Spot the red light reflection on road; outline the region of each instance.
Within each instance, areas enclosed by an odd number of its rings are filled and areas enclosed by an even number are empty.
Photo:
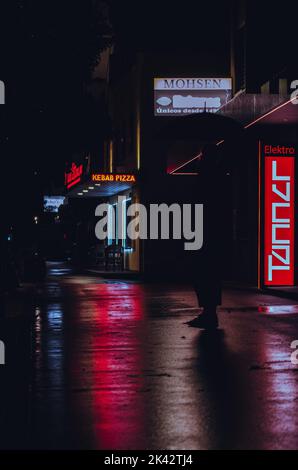
[[[142,371],[142,342],[143,336],[138,323],[143,318],[143,312],[140,286],[123,284],[106,284],[100,286],[101,294],[101,299],[95,303],[96,320],[96,327],[103,333],[93,336],[92,343],[93,356],[92,361],[93,376],[96,383],[93,396],[93,409],[95,421],[95,430],[97,445],[102,448],[117,449],[122,449],[138,447],[138,437],[144,435],[143,396],[139,391],[143,386]],[[121,295],[121,302],[118,301]]]

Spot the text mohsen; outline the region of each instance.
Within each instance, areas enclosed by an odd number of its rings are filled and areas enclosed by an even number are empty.
[[[127,465],[133,467],[131,468],[135,468],[137,464],[138,460],[138,457],[126,456],[119,456],[112,454],[111,456],[105,457],[104,462],[105,465]]]

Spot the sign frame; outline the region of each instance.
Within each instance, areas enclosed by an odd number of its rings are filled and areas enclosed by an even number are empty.
[[[210,78],[208,77],[202,78],[194,77],[190,78],[184,77],[165,77],[163,78],[154,78],[154,116],[158,117],[162,116],[166,117],[173,116],[181,117],[187,115],[196,114],[202,112],[216,112],[232,98],[232,79],[229,77],[225,78],[217,77]]]
[[[259,141],[259,208],[258,263],[258,288],[265,287],[291,286],[295,285],[297,251],[295,245],[295,236],[297,220],[295,216],[296,187],[295,183],[296,175],[296,145],[274,145]]]

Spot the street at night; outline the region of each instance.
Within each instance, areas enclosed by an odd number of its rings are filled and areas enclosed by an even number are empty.
[[[220,328],[214,332],[199,331],[184,324],[196,313],[196,300],[191,287],[180,285],[146,284],[130,280],[105,279],[87,274],[74,274],[61,263],[51,263],[45,285],[36,289],[24,316],[18,300],[14,299],[14,310],[2,325],[9,348],[6,368],[1,371],[1,447],[61,449],[211,449],[294,449],[298,446],[297,387],[297,367],[290,362],[292,340],[298,336],[298,306],[296,302],[249,291],[225,290],[223,304],[219,314]],[[21,298],[29,293],[19,292]]]
[[[157,466],[203,470],[219,459],[221,465],[269,465],[269,459],[283,468],[298,449],[298,67],[294,52],[297,39],[297,6],[294,1],[225,0],[176,2],[172,0],[12,0],[0,3],[0,405],[0,461],[38,467],[76,464],[81,468],[114,467],[135,468]]]

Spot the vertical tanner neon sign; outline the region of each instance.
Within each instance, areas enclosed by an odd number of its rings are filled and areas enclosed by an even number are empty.
[[[264,236],[264,284],[269,286],[272,285],[287,285],[289,286],[294,284],[294,193],[295,163],[295,151],[294,147],[264,145],[263,149],[265,162],[264,170],[265,174],[264,209],[265,213]]]

